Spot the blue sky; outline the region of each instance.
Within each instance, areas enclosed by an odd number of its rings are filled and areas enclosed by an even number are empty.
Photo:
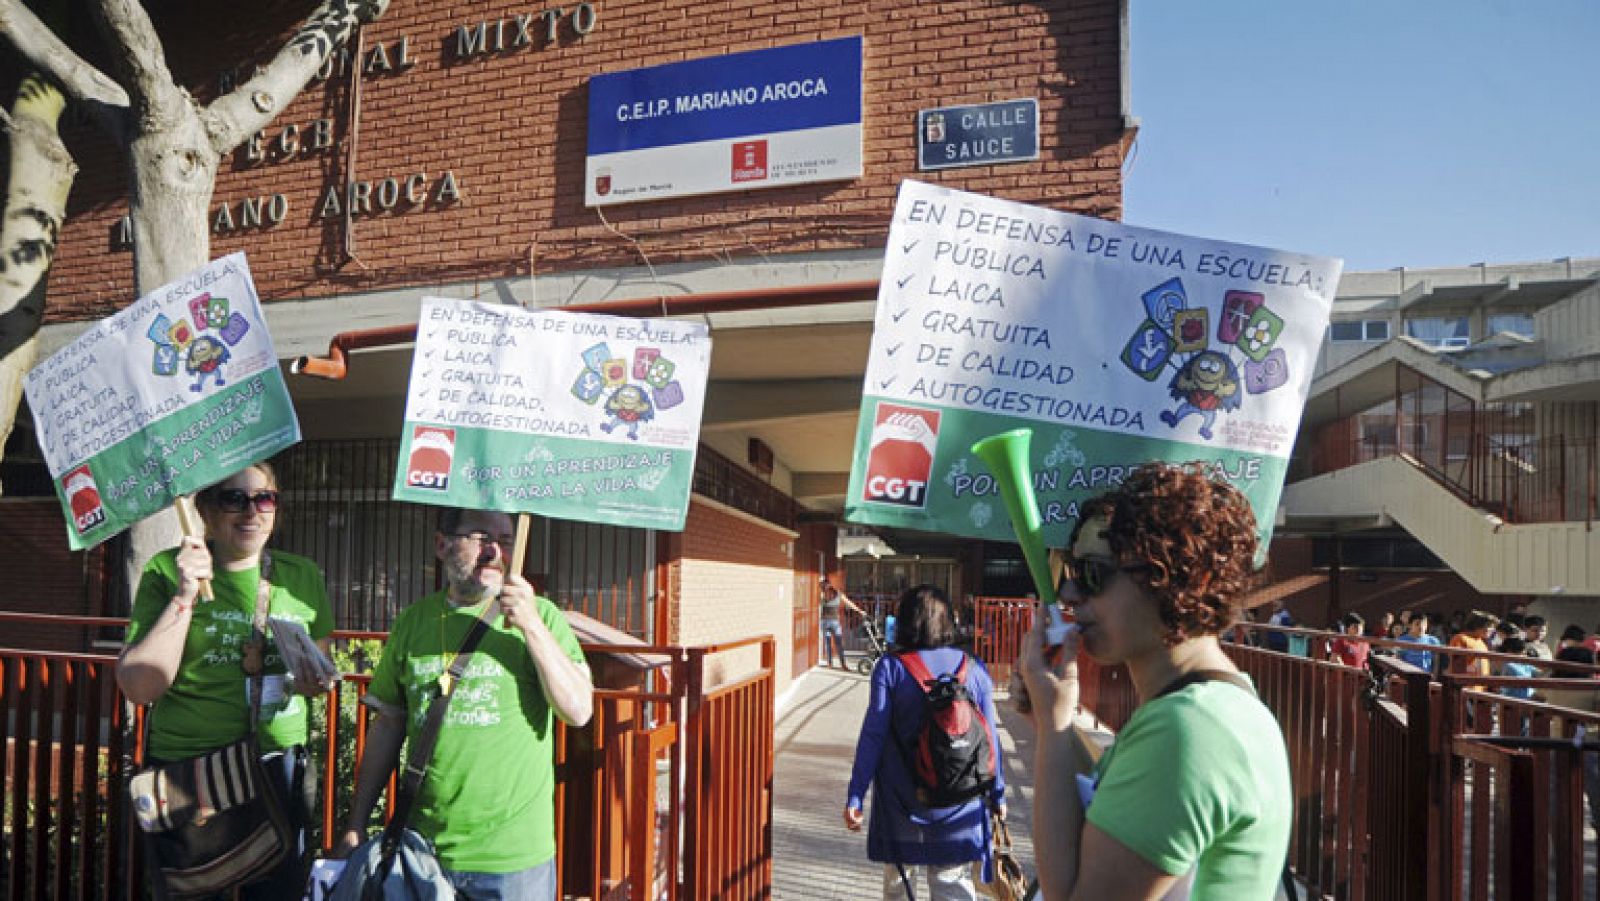
[[[1262,0],[1132,0],[1131,72],[1133,112],[1143,123],[1125,181],[1126,222],[1137,225],[1344,258],[1348,269],[1442,266],[1600,256],[1600,0],[1321,0],[1315,3]]]

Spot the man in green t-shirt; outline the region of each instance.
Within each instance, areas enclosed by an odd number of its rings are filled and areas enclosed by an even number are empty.
[[[454,692],[410,824],[433,843],[448,879],[463,899],[555,899],[553,714],[574,727],[587,723],[592,711],[592,681],[584,656],[561,610],[535,593],[521,574],[507,572],[513,532],[510,517],[501,513],[448,509],[441,513],[435,545],[447,588],[413,604],[397,617],[365,699],[375,711],[359,768],[353,809],[334,856],[343,856],[363,841],[371,811],[399,756],[402,740],[418,733],[444,672],[486,604],[498,604],[503,617],[494,618]]]

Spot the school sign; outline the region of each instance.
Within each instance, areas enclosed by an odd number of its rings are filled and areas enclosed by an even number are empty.
[[[596,76],[589,84],[585,205],[596,206],[728,191],[857,178],[862,174],[862,38],[856,36],[642,68]]]

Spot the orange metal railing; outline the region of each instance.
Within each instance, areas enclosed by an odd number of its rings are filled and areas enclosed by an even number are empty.
[[[770,896],[775,641],[763,637],[706,647],[584,645],[593,662],[617,651],[661,664],[658,670],[626,687],[596,689],[594,719],[582,730],[556,726],[558,866],[563,895],[592,898],[621,897],[661,899],[754,898]],[[115,656],[0,649],[0,720],[6,740],[0,772],[0,898],[139,898],[143,875],[136,839],[125,813],[124,784],[137,758],[139,711],[123,699],[114,681]],[[367,709],[354,701],[366,692],[368,676],[349,675],[325,698],[326,730],[313,740],[322,776],[322,811],[312,837],[328,848],[350,802],[354,765],[365,745]],[[43,617],[57,627],[86,628],[101,622]],[[711,682],[714,669],[742,672],[724,685]],[[0,623],[41,620],[33,615],[0,612]],[[336,639],[383,638],[383,633],[335,633]],[[754,654],[754,664],[737,666]]]
[[[1600,897],[1595,841],[1585,829],[1585,770],[1590,772],[1589,788],[1600,798],[1600,749],[1574,743],[1579,731],[1600,732],[1600,667],[1581,667],[1590,677],[1525,679],[1483,675],[1457,676],[1442,658],[1490,660],[1492,665],[1525,658],[1448,648],[1428,648],[1441,658],[1442,675],[1432,676],[1391,657],[1374,655],[1368,672],[1325,659],[1333,633],[1245,624],[1236,634],[1251,640],[1270,630],[1304,636],[1311,657],[1274,652],[1245,641],[1224,645],[1237,664],[1249,674],[1283,730],[1295,788],[1295,817],[1288,862],[1314,896],[1359,899],[1576,899]],[[1084,709],[1115,730],[1125,723],[1138,701],[1122,667],[1101,666],[1084,656],[1079,660]],[[1501,688],[1531,687],[1546,693],[1564,692],[1569,707],[1495,694]],[[1376,648],[1396,647],[1398,642],[1369,639]]]

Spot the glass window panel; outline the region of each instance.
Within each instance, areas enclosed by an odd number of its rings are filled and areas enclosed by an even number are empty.
[[[1363,340],[1363,323],[1359,321],[1350,321],[1348,322],[1334,322],[1330,324],[1331,339],[1335,342],[1355,342]]]
[[[1532,338],[1535,334],[1534,318],[1530,315],[1522,314],[1501,314],[1490,316],[1488,320],[1488,331],[1491,335],[1504,332]]]

